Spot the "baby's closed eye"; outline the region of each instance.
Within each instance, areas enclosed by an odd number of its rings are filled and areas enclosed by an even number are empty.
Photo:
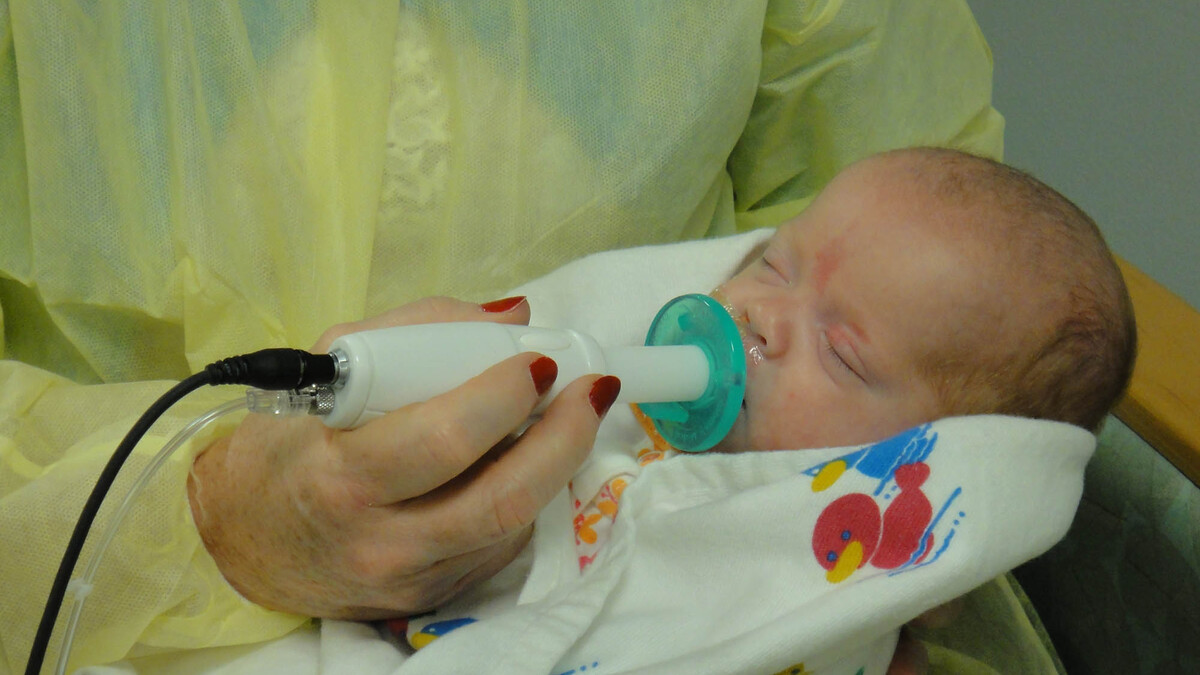
[[[844,346],[835,345],[828,330],[822,330],[820,336],[820,348],[828,359],[833,362],[834,366],[848,374],[853,376],[859,380],[865,382],[865,377],[851,364],[848,356],[843,354],[843,350],[848,348]]]

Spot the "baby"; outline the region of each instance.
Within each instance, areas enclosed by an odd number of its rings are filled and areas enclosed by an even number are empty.
[[[874,527],[886,530],[859,549],[852,563],[818,560],[821,576],[795,584],[817,593],[819,607],[832,607],[818,586],[839,585],[869,563],[889,574],[937,561],[956,531],[933,515],[937,490],[921,486],[930,473],[929,451],[952,431],[929,432],[927,423],[947,417],[992,414],[1059,421],[1094,431],[1129,381],[1135,346],[1132,309],[1119,272],[1094,223],[1068,200],[1029,176],[998,163],[949,150],[913,149],[877,155],[841,172],[800,216],[779,228],[756,258],[713,292],[739,324],[749,365],[743,411],[715,452],[847,447],[894,438],[829,461],[805,460],[818,454],[787,453],[811,480],[811,495],[827,489],[849,462],[878,484],[886,510]],[[608,545],[633,547],[633,536],[618,536],[617,524],[642,518],[642,546],[656,524],[643,520],[646,507],[628,506],[622,494],[650,463],[679,470],[644,479],[674,486],[701,474],[714,456],[659,461],[674,454],[640,417],[645,441],[604,435],[571,487],[572,548],[582,590],[611,582],[597,597],[645,582],[645,568],[667,576],[698,564],[684,550],[721,545],[688,536],[640,564],[630,552],[607,552]],[[394,624],[413,647],[422,648],[450,632],[550,596],[568,573],[548,573],[526,557],[473,594],[430,616]],[[635,599],[612,603],[579,624],[588,628],[568,654],[587,654],[615,624],[642,625],[648,613],[673,621],[661,598],[640,607]],[[841,672],[882,672],[890,655],[895,633],[875,645],[875,656],[815,656],[785,672]],[[852,494],[842,498],[782,505],[815,512],[803,529],[814,553],[785,553],[784,560],[826,556],[816,537],[837,510],[862,505],[866,495]],[[549,602],[530,616],[560,615],[562,633],[585,590]],[[538,520],[538,556],[570,537],[548,516]],[[713,491],[723,471],[749,468],[751,477],[779,472],[744,462],[698,478],[698,494]],[[887,451],[891,468],[881,474],[867,469],[861,455]],[[754,517],[776,520],[775,513],[750,510],[732,519],[752,530]],[[965,516],[961,487],[941,504]],[[667,487],[668,499],[690,504],[686,490]],[[833,538],[850,540],[850,528],[838,525]],[[620,555],[628,562],[619,574],[608,569]],[[1075,505],[1068,494],[1063,511],[1068,522]],[[603,660],[580,657],[582,670]],[[678,660],[675,667],[693,673],[695,665]],[[943,548],[931,555],[935,529]],[[720,521],[711,513],[703,517],[719,529]],[[619,649],[624,657],[638,650],[630,645]],[[890,563],[878,552],[891,546]],[[638,634],[622,627],[611,635]],[[665,661],[650,670],[667,673]],[[612,412],[605,426],[620,424]],[[965,531],[956,543],[969,547]]]
[[[761,257],[721,286],[715,294],[742,324],[750,367],[744,414],[720,448],[730,450],[841,446],[883,438],[915,424],[953,415],[996,413],[1062,421],[1095,430],[1126,386],[1133,366],[1136,336],[1131,304],[1118,269],[1094,222],[1068,200],[1035,179],[1005,165],[950,150],[918,149],[886,153],[853,165],[834,179],[804,213],[778,230]]]

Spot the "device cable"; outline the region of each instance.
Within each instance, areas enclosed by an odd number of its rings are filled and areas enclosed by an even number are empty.
[[[133,425],[106,464],[84,506],[68,543],[50,591],[27,662],[26,675],[36,675],[40,672],[57,619],[76,564],[80,556],[89,531],[120,469],[140,440],[163,413],[188,394],[206,385],[238,384],[273,390],[301,388],[316,384],[329,384],[337,381],[338,371],[336,360],[328,354],[311,354],[300,349],[267,349],[214,362],[175,385],[154,402]]]

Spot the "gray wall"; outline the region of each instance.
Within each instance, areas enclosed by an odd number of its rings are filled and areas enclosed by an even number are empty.
[[[995,68],[994,105],[1006,118],[1006,161],[1037,176],[1072,199],[1098,222],[1113,250],[1152,276],[1196,308],[1200,308],[1200,1],[1188,0],[1130,3],[1114,0],[1013,2],[1009,0],[967,0],[993,52]]]

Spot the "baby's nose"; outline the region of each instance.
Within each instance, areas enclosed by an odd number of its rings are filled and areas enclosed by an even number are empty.
[[[776,358],[786,353],[789,345],[791,332],[790,323],[785,310],[769,300],[761,300],[748,304],[746,314],[750,337],[759,343],[757,348],[763,358]]]

